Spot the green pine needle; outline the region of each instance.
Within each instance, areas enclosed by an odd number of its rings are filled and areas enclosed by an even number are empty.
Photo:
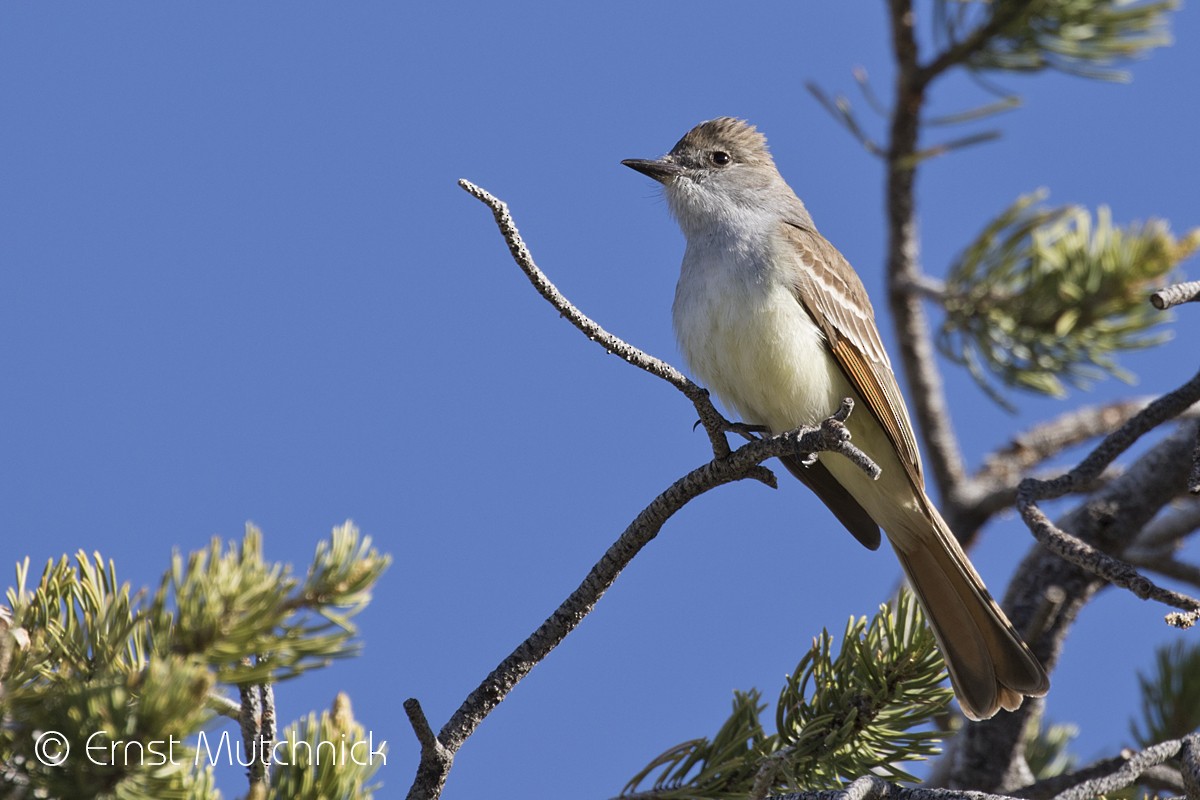
[[[988,372],[1005,386],[1058,397],[1065,396],[1067,384],[1081,387],[1108,374],[1129,382],[1133,377],[1117,365],[1115,357],[1119,351],[1154,346],[1166,337],[1151,330],[1168,318],[1146,301],[1147,292],[1163,283],[1170,272],[1200,246],[1200,228],[1177,240],[1163,221],[1155,220],[1122,228],[1113,225],[1108,207],[1100,207],[1094,221],[1086,210],[1077,207],[1033,208],[1045,195],[1041,192],[1021,197],[986,227],[952,267],[943,294],[946,317],[938,338],[941,352],[966,367],[989,395],[1007,405],[985,377]]]
[[[989,27],[996,31],[966,58],[967,67],[977,70],[1032,72],[1051,69],[1088,78],[1125,82],[1130,76],[1114,65],[1145,56],[1150,50],[1171,44],[1167,14],[1178,7],[1176,0],[1134,3],[1129,0],[938,0],[935,13],[939,35],[944,42],[961,42],[976,31]]]
[[[367,604],[374,584],[389,564],[349,522],[320,544],[305,581],[292,578],[290,568],[263,559],[261,533],[249,526],[240,544],[224,546],[219,540],[186,557],[177,553],[155,596],[146,602],[118,580],[115,566],[96,553],[48,563],[36,585],[31,583],[28,560],[18,565],[16,584],[6,592],[12,620],[0,619],[0,664],[5,725],[0,727],[0,785],[28,787],[30,797],[111,797],[132,800],[218,800],[208,759],[195,757],[195,735],[220,720],[212,709],[218,684],[282,679],[356,652],[352,617]],[[372,796],[366,784],[374,770],[339,762],[307,770],[305,779],[320,787],[353,786],[351,794],[276,794],[281,797]],[[322,742],[361,741],[345,701],[341,717],[313,719],[293,732],[303,738],[328,733]],[[43,752],[35,749],[45,731],[63,735],[60,743]],[[71,754],[61,765],[49,766],[38,760],[65,748]]]
[[[1160,742],[1184,737],[1200,729],[1200,680],[1200,646],[1177,641],[1170,645],[1157,648],[1155,654],[1155,669],[1150,675],[1139,672],[1138,679],[1142,703],[1142,719],[1138,722],[1131,722],[1131,734],[1140,747],[1145,747]]]
[[[766,734],[759,719],[766,707],[756,690],[735,693],[732,713],[712,739],[700,738],[678,744],[652,761],[627,783],[621,797],[675,800],[739,798],[826,788],[839,788],[844,780],[872,773],[889,780],[916,780],[900,765],[935,755],[944,732],[934,722],[947,708],[953,693],[943,685],[945,665],[913,595],[903,591],[894,603],[882,606],[870,623],[864,618],[849,620],[838,652],[828,631],[818,636],[782,689],[775,711],[776,733]]]

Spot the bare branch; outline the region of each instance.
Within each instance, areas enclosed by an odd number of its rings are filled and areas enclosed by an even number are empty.
[[[998,139],[1002,135],[998,130],[981,132],[953,139],[918,151],[912,155],[914,163],[941,156],[968,147]]]
[[[1174,776],[1161,773],[1161,765],[1179,755],[1183,761],[1196,757],[1196,735],[1182,739],[1166,741],[1139,751],[1124,751],[1121,755],[1098,762],[1075,772],[1044,780],[1014,791],[1012,795],[1000,795],[951,789],[897,786],[874,776],[859,777],[843,790],[804,792],[776,796],[774,800],[940,800],[1048,800],[1087,800],[1118,791],[1147,777],[1174,786]],[[1186,771],[1182,782],[1189,787]],[[1199,796],[1189,792],[1187,797]]]
[[[1179,540],[1200,528],[1200,498],[1190,498],[1179,503],[1168,512],[1159,516],[1144,528],[1135,542],[1135,549],[1151,551],[1175,546]]]
[[[1155,292],[1150,297],[1150,301],[1158,310],[1164,310],[1183,303],[1200,301],[1200,281],[1191,281],[1166,287]]]
[[[915,169],[920,117],[925,98],[923,89],[928,81],[920,67],[911,0],[888,0],[893,47],[898,69],[896,91],[887,150],[887,187],[886,192],[888,233],[886,278],[889,304],[896,327],[900,358],[909,386],[912,405],[932,475],[943,497],[949,499],[965,478],[965,470],[936,363],[932,338],[917,286],[925,283],[918,259],[918,239],[914,191]],[[949,516],[954,517],[954,508],[948,508]]]
[[[412,697],[402,704],[421,747],[421,756],[416,777],[408,794],[409,800],[434,800],[439,797],[443,789],[454,758],[454,752],[442,744],[434,734],[418,701]]]
[[[1067,449],[1116,430],[1152,401],[1151,397],[1139,397],[1103,405],[1071,410],[1015,436],[1009,444],[985,457],[983,467],[972,477],[957,487],[950,506],[954,515],[954,530],[964,545],[972,543],[979,530],[996,514],[1015,505],[1017,485],[1038,465]],[[1169,519],[1152,521],[1139,535],[1138,550],[1149,552],[1161,546],[1145,538],[1152,530],[1162,530],[1162,535],[1176,539],[1200,526],[1200,509],[1193,523],[1188,516],[1169,517],[1170,527],[1187,526],[1175,534],[1163,527]],[[1072,494],[1084,494],[1095,490],[1121,473],[1115,466],[1110,466],[1094,481],[1074,487]],[[1200,405],[1195,405],[1180,414],[1178,418],[1200,418]]]
[[[209,709],[220,715],[241,723],[241,712],[242,708],[239,703],[215,691],[210,691],[207,696],[206,700],[206,704]]]
[[[422,740],[422,756],[418,774],[409,793],[410,800],[437,798],[455,753],[493,709],[555,647],[578,626],[637,553],[655,537],[667,520],[688,502],[711,489],[748,477],[762,461],[774,457],[827,451],[841,453],[878,475],[878,468],[849,442],[849,433],[842,423],[854,405],[847,399],[837,413],[819,427],[798,430],[745,444],[723,459],[715,459],[680,478],[646,507],[593,567],[576,590],[471,693],[437,735],[438,748]],[[412,720],[420,706],[412,699],[404,704]],[[418,724],[423,717],[413,723],[419,739],[424,735]]]
[[[985,457],[983,468],[973,477],[973,481],[988,482],[999,479],[1009,479],[1026,474],[1029,470],[1066,449],[1102,435],[1107,435],[1124,424],[1153,400],[1149,396],[1124,400],[1102,405],[1074,409],[1016,435],[1007,446]]]
[[[648,354],[612,335],[570,303],[536,265],[515,224],[506,204],[485,190],[462,178],[458,183],[466,191],[489,207],[515,261],[524,272],[537,291],[565,318],[591,340],[633,365],[669,382],[692,401],[709,437],[716,457],[723,457],[729,453],[729,448],[722,432],[728,429],[728,424],[711,403],[707,391],[668,363]]]
[[[809,81],[805,83],[807,89],[822,106],[855,137],[868,152],[878,157],[882,157],[886,154],[881,147],[868,135],[858,122],[847,99],[840,95],[835,99],[829,98],[815,82]]]
[[[1090,800],[1101,795],[1112,793],[1131,785],[1148,772],[1179,754],[1184,740],[1169,740],[1149,747],[1139,752],[1125,750],[1117,757],[1106,759],[1072,773],[1053,777],[1016,791],[1017,796],[1031,800]]]
[[[1018,507],[1024,520],[1039,542],[1064,559],[1079,566],[1113,584],[1130,591],[1140,598],[1154,600],[1187,612],[1200,611],[1200,600],[1160,587],[1142,575],[1129,563],[1106,554],[1055,526],[1035,504],[1039,486],[1044,487],[1051,484],[1028,479],[1018,491]]]
[[[1169,554],[1152,555],[1139,553],[1127,557],[1131,565],[1145,569],[1200,588],[1200,567],[1177,560]]]
[[[1129,465],[1128,470],[1058,521],[1057,528],[1070,531],[1081,541],[1118,556],[1162,507],[1179,495],[1184,486],[1196,423],[1188,422]],[[1029,632],[1036,616],[1046,614],[1046,587],[1057,587],[1063,599],[1039,627],[1043,634],[1026,639],[1037,657],[1049,671],[1055,666],[1067,635],[1079,613],[1105,582],[1094,574],[1039,545],[1032,548],[1015,571],[1003,603],[1016,629]],[[1020,710],[967,726],[955,743],[956,754],[948,781],[954,785],[1010,790],[1021,784],[1008,781],[1011,768],[1022,752],[1023,733],[1031,714],[1039,713],[1039,702],[1025,704]],[[1173,625],[1187,624],[1187,615],[1170,615],[1167,620]]]
[[[1032,499],[1049,499],[1062,496],[1070,492],[1075,485],[1092,481],[1114,460],[1143,435],[1164,422],[1181,414],[1200,399],[1200,372],[1182,386],[1152,402],[1114,432],[1110,434],[1074,469],[1057,479],[1050,481],[1025,481],[1029,486],[1027,491]]]
[[[1190,798],[1200,797],[1200,734],[1193,733],[1183,739],[1183,743],[1180,760],[1182,767],[1181,771],[1185,787],[1185,795]]]
[[[1059,497],[1096,478],[1102,470],[1146,432],[1183,412],[1200,398],[1200,372],[1186,384],[1153,402],[1111,434],[1073,470],[1058,478],[1047,481],[1027,479],[1020,484],[1017,495],[1017,506],[1025,522],[1038,540],[1063,558],[1118,586],[1128,589],[1143,599],[1153,599],[1188,612],[1200,610],[1200,601],[1158,586],[1140,574],[1129,564],[1110,555],[1053,525],[1037,505],[1037,501]]]

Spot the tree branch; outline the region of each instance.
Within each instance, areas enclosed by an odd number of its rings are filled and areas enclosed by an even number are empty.
[[[1060,520],[1057,527],[1071,531],[1079,540],[1118,557],[1162,507],[1180,494],[1186,478],[1190,451],[1197,423],[1186,423],[1137,460],[1122,474]],[[1034,546],[1018,566],[1003,603],[1016,629],[1029,632],[1029,644],[1048,671],[1054,668],[1067,634],[1081,609],[1106,582],[1093,573],[1056,555],[1041,545]],[[958,740],[950,781],[954,786],[977,786],[1009,791],[1020,783],[1011,783],[1010,771],[1022,749],[1023,732],[1030,715],[1040,711],[1040,702],[1028,702],[1017,711],[967,726]],[[1061,594],[1062,601],[1047,611],[1046,594],[1050,588]],[[1044,614],[1044,622],[1035,626],[1034,619]],[[1132,419],[1126,427],[1140,424]]]
[[[436,737],[445,754],[423,742],[421,765],[409,795],[410,800],[438,797],[452,761],[453,755],[486,717],[530,671],[582,621],[637,553],[656,536],[668,519],[691,500],[716,487],[748,477],[766,458],[825,451],[842,453],[877,475],[879,469],[847,441],[849,434],[842,423],[853,404],[847,399],[838,413],[818,428],[802,429],[744,444],[724,459],[715,459],[677,480],[640,513],[590,571],[579,586],[542,625],[501,662],[467,698]]]
[[[990,794],[982,792],[919,787],[908,787],[890,783],[878,777],[872,776],[864,776],[855,780],[844,789],[794,793],[774,796],[771,800],[1016,800],[1010,796]]]
[[[1075,800],[1087,800],[1123,789],[1150,775],[1156,775],[1155,770],[1169,760],[1179,755],[1183,761],[1196,758],[1200,738],[1195,735],[1182,739],[1166,741],[1139,751],[1126,751],[1117,757],[1106,759],[1072,773],[1056,776],[1016,790],[1010,795],[989,794],[984,792],[922,787],[902,787],[873,776],[859,777],[843,790],[804,792],[775,796],[774,800],[920,800]],[[1189,791],[1187,797],[1199,796]],[[1189,786],[1185,771],[1184,783]],[[1193,770],[1200,767],[1193,763]]]
[[[1177,504],[1168,512],[1157,517],[1141,531],[1135,543],[1135,550],[1151,552],[1166,549],[1174,549],[1182,538],[1200,528],[1200,498],[1189,498]]]
[[[1191,281],[1170,286],[1155,292],[1150,296],[1150,301],[1158,310],[1165,310],[1173,306],[1188,302],[1195,302],[1200,301],[1200,281]]]
[[[1182,740],[1181,759],[1181,771],[1186,791],[1186,796],[1190,798],[1200,797],[1200,734],[1193,733]]]
[[[915,169],[920,119],[928,77],[921,73],[911,0],[888,0],[893,47],[897,64],[896,102],[893,109],[887,151],[887,184],[886,193],[888,232],[886,279],[889,305],[896,327],[900,358],[909,384],[912,407],[924,442],[931,472],[944,501],[952,502],[943,508],[953,529],[956,506],[952,503],[956,488],[965,478],[963,459],[952,426],[940,374],[936,366],[932,339],[917,287],[927,285],[918,260],[918,239],[914,191]]]
[[[402,704],[421,747],[421,756],[416,776],[408,795],[411,800],[415,798],[438,798],[443,789],[454,759],[454,751],[444,746],[434,734],[423,711],[418,700],[410,697]]]
[[[974,475],[958,486],[954,500],[957,505],[956,534],[965,546],[973,542],[979,531],[991,517],[1015,504],[1017,486],[1034,467],[1068,448],[1113,431],[1125,423],[1150,402],[1151,398],[1135,398],[1109,404],[1073,410],[1019,434],[1006,446],[985,457],[983,467]],[[1091,491],[1095,486],[1087,486],[1086,490]]]
[[[1064,559],[1079,566],[1110,583],[1130,591],[1141,599],[1154,600],[1188,612],[1200,612],[1200,600],[1159,586],[1139,573],[1130,563],[1106,554],[1055,526],[1036,505],[1040,487],[1049,485],[1029,478],[1018,492],[1018,507],[1024,520],[1039,542]],[[1190,627],[1195,618],[1173,616],[1169,618],[1179,622],[1181,627]]]
[[[973,481],[988,482],[998,479],[1007,481],[1027,474],[1030,469],[1068,448],[1110,433],[1126,423],[1154,399],[1149,397],[1138,397],[1097,406],[1073,409],[1053,419],[1041,423],[1013,437],[1009,444],[984,458],[984,467],[973,477]]]
[[[723,433],[731,427],[711,402],[707,390],[690,380],[681,372],[666,362],[648,354],[609,333],[567,300],[535,263],[510,214],[507,204],[480,187],[464,179],[459,179],[459,186],[489,207],[515,261],[539,293],[566,319],[586,336],[600,345],[609,353],[617,355],[629,363],[670,383],[692,401],[711,442],[715,457],[721,458],[729,454],[729,448]]]
[[[1184,740],[1171,740],[1154,745],[1139,752],[1124,751],[1121,755],[1101,761],[1077,771],[1040,781],[1015,792],[1016,796],[1030,800],[1090,800],[1098,796],[1112,793],[1131,785],[1144,775],[1180,753]]]

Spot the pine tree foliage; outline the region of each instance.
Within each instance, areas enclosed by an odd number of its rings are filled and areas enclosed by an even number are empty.
[[[6,593],[11,616],[4,627],[0,652],[0,708],[6,723],[0,727],[0,796],[158,799],[219,797],[207,760],[196,757],[195,735],[219,722],[220,684],[283,679],[356,652],[351,617],[364,607],[388,561],[348,522],[322,543],[304,581],[293,577],[287,567],[263,560],[261,533],[249,526],[241,543],[223,549],[220,541],[185,558],[177,554],[156,595],[149,602],[118,579],[115,565],[97,553],[48,563],[36,585],[31,582],[28,561],[18,565],[15,586]],[[365,784],[370,772],[339,779]]]
[[[1162,285],[1168,275],[1200,246],[1200,228],[1176,240],[1162,220],[1152,220],[1123,227],[1113,225],[1108,207],[1100,207],[1094,221],[1087,211],[1079,207],[1035,208],[1044,195],[1038,192],[1020,198],[988,225],[949,270],[944,292],[945,317],[938,340],[942,353],[967,367],[980,386],[1002,404],[1006,404],[987,380],[985,369],[1005,385],[1058,397],[1066,394],[1065,382],[1079,387],[1108,373],[1129,381],[1130,376],[1116,364],[1115,352],[1151,346],[1164,339],[1152,329],[1168,318],[1145,301],[1148,292]]]
[[[354,718],[349,697],[343,693],[336,697],[331,710],[322,712],[319,717],[314,713],[288,727],[279,738],[288,760],[288,768],[274,770],[268,799],[273,800],[324,800],[328,798],[353,798],[357,800],[369,800],[380,787],[370,782],[382,762],[380,754],[386,757],[386,742],[376,742]],[[322,769],[320,764],[331,760],[346,765],[345,769]],[[354,743],[362,743],[365,748],[351,749]],[[346,743],[346,749],[338,749],[338,743]]]
[[[1126,73],[1114,68],[1114,64],[1145,55],[1148,51],[1171,43],[1167,13],[1179,6],[1174,0],[1134,3],[1127,0],[936,0],[935,9],[939,32],[950,47],[981,29],[992,32],[966,62],[971,69],[1030,72],[1052,69],[1086,77],[1108,80],[1127,80]]]
[[[1138,679],[1141,698],[1142,720],[1130,724],[1131,736],[1140,747],[1167,740],[1181,738],[1200,729],[1200,645],[1177,640],[1173,645],[1156,648],[1154,670],[1149,674],[1139,673]]]
[[[840,649],[835,652],[833,638],[827,631],[818,636],[785,684],[775,707],[775,733],[767,734],[760,720],[766,708],[756,690],[735,693],[732,713],[712,739],[700,738],[682,743],[660,755],[630,780],[621,797],[670,799],[759,797],[805,790],[840,787],[843,780],[871,773],[890,780],[914,780],[900,765],[935,755],[944,732],[934,722],[945,713],[953,693],[942,685],[945,678],[944,663],[914,597],[905,590],[892,604],[883,605],[871,621],[852,618],[847,624]]]
[[[1075,768],[1079,762],[1077,756],[1068,750],[1072,742],[1079,734],[1079,727],[1073,724],[1053,724],[1046,726],[1039,723],[1025,738],[1025,758],[1031,772],[1038,781],[1064,774]]]

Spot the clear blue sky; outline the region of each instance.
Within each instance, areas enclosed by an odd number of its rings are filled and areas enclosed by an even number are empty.
[[[668,313],[683,241],[650,181],[618,165],[621,158],[658,156],[695,122],[723,114],[747,117],[768,134],[782,171],[878,297],[883,249],[882,170],[803,90],[806,79],[855,96],[851,68],[864,65],[885,95],[890,75],[882,3],[650,4],[620,1],[588,4],[207,3],[7,4],[0,14],[0,420],[0,566],[97,549],[136,585],[155,583],[173,548],[200,548],[214,535],[237,539],[248,520],[263,528],[269,556],[303,565],[331,527],[350,517],[396,560],[362,621],[363,657],[278,688],[281,719],[290,720],[349,689],[361,721],[393,749],[381,776],[391,797],[408,788],[418,754],[400,702],[416,695],[438,727],[479,680],[557,605],[645,502],[709,454],[688,403],[669,387],[604,354],[554,315],[512,264],[486,210],[454,184],[464,176],[508,200],[540,264],[576,304],[624,339],[678,364]],[[772,699],[814,634],[878,606],[898,580],[893,557],[863,550],[798,484],[775,491],[747,483],[699,499],[667,526],[575,634],[522,684],[459,753],[446,796],[609,797],[650,757],[683,740],[715,731],[735,690],[758,686]],[[936,276],[986,221],[1020,194],[1046,185],[1054,201],[1111,206],[1118,222],[1162,216],[1179,232],[1200,223],[1195,135],[1200,123],[1200,9],[1174,15],[1177,45],[1133,66],[1134,82],[1117,86],[1058,76],[999,80],[1027,103],[999,120],[1005,138],[927,165],[918,184],[925,264]],[[1165,610],[1110,590],[1082,613],[1047,703],[1052,718],[1084,725],[1078,751],[1089,759],[1123,745],[1137,691],[1134,670],[1150,665],[1152,645],[1184,636],[1161,623]],[[971,464],[1018,430],[1066,406],[1025,397],[1015,419],[996,409],[953,367],[947,386]],[[1171,344],[1124,360],[1142,379],[1136,389],[1108,380],[1070,403],[1171,390],[1195,370],[1200,311],[1182,309]],[[1031,539],[1010,518],[989,525],[975,562],[998,594]],[[951,112],[988,99],[965,79],[936,87],[934,111]]]

